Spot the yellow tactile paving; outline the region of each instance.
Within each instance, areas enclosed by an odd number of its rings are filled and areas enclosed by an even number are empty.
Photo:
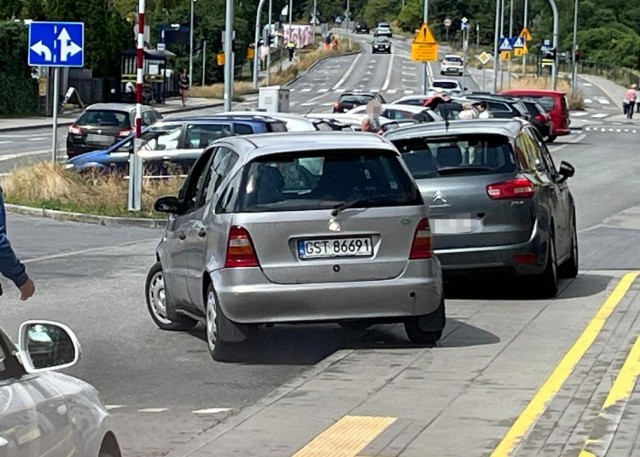
[[[390,417],[358,416],[345,416],[315,438],[292,457],[357,457],[359,452],[362,450],[388,427],[396,421],[396,418]]]

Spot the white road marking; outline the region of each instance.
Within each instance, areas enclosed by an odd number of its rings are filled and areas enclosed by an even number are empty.
[[[0,162],[17,159],[18,158],[49,154],[51,153],[51,150],[37,150],[39,151],[35,151],[20,153],[1,155],[0,156]]]
[[[397,91],[397,89],[389,89],[385,91],[389,94],[395,94]]]
[[[75,251],[67,252],[59,254],[56,254],[28,259],[22,261],[23,263],[27,263],[29,264],[42,261],[62,258],[102,251],[111,250],[115,247],[123,247],[135,245],[142,243],[153,241],[157,241],[157,237],[152,238],[148,238],[135,241],[112,245]]]
[[[158,413],[168,411],[168,408],[146,408],[144,409],[139,409],[138,412],[143,413]]]
[[[581,84],[585,87],[590,87],[594,85],[590,83],[589,83],[583,83]]]
[[[371,87],[370,92],[375,93],[381,92],[380,91],[380,89],[376,88],[372,88]]]
[[[405,95],[410,95],[414,93],[414,90],[410,89],[405,89],[404,92]]]
[[[322,103],[321,106],[332,106],[335,104],[330,102],[328,103]]]
[[[332,90],[336,90],[337,89],[345,82],[352,72],[359,60],[363,54],[358,54],[352,63],[343,76],[332,88]]]
[[[31,135],[19,134],[0,134],[0,138],[27,138]],[[49,126],[43,126],[43,128],[47,128]]]
[[[327,88],[322,88],[317,91],[320,93],[325,93],[329,91],[329,89]]]
[[[341,89],[335,89],[334,91],[337,93],[341,93],[345,91],[345,89],[343,88],[339,88]]]
[[[606,99],[601,98],[599,99],[598,100],[599,103],[607,105],[610,104],[610,101]]]
[[[215,414],[230,411],[233,409],[231,408],[207,408],[209,409],[205,409],[192,411],[193,414]]]
[[[391,54],[388,67],[387,72],[384,83],[382,87],[382,91],[386,91],[388,89],[391,79],[393,68],[394,54]]]
[[[570,116],[573,117],[580,117],[588,115],[589,113],[583,111],[581,112],[571,112]]]
[[[105,408],[110,411],[112,410],[119,409],[126,407],[126,405],[105,405]]]
[[[13,143],[13,141],[0,141],[0,144],[4,144]]]
[[[301,93],[305,93],[310,92],[313,90],[310,88],[304,88],[300,90]]]
[[[593,118],[603,118],[608,116],[608,114],[606,113],[597,113],[590,116]]]
[[[587,98],[583,101],[588,104],[594,103],[593,102],[593,100],[588,98]]]

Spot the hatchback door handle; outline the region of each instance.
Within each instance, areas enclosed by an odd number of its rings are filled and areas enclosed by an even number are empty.
[[[185,240],[186,238],[186,233],[181,231],[182,232],[178,232],[178,238],[181,240]]]
[[[204,228],[200,228],[200,230],[198,232],[198,236],[202,238],[204,238],[206,236],[207,232],[205,228],[203,227]]]

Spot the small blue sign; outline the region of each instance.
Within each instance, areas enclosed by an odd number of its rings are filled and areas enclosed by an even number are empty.
[[[513,40],[512,47],[515,49],[521,49],[525,47],[525,45],[524,38],[519,36],[518,37],[514,37],[512,38]]]
[[[74,67],[84,67],[84,23],[76,22],[31,22],[29,26],[29,40],[28,65],[33,66]]]
[[[499,50],[502,51],[512,51],[513,49],[512,43],[510,38],[504,37],[502,39],[501,37],[501,42]]]

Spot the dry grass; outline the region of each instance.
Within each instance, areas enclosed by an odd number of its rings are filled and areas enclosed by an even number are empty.
[[[584,110],[585,106],[583,91],[577,91],[574,97],[570,82],[564,79],[558,79],[557,84],[557,90],[567,93],[567,100],[570,110]],[[549,89],[551,85],[551,81],[549,77],[521,77],[511,82],[511,89]]]
[[[195,98],[206,98],[223,99],[224,95],[224,83],[217,83],[217,84],[202,86],[193,86],[189,95]],[[255,91],[252,82],[244,81],[234,81],[234,95],[243,95]]]
[[[49,163],[40,163],[17,169],[1,181],[7,203],[42,208],[111,216],[146,217],[161,218],[165,216],[153,211],[154,202],[159,197],[165,195],[177,195],[178,191],[183,179],[178,177],[163,179],[145,180],[142,197],[142,211],[138,213],[130,213],[127,209],[128,181],[120,174],[82,174],[64,169],[62,166]]]

